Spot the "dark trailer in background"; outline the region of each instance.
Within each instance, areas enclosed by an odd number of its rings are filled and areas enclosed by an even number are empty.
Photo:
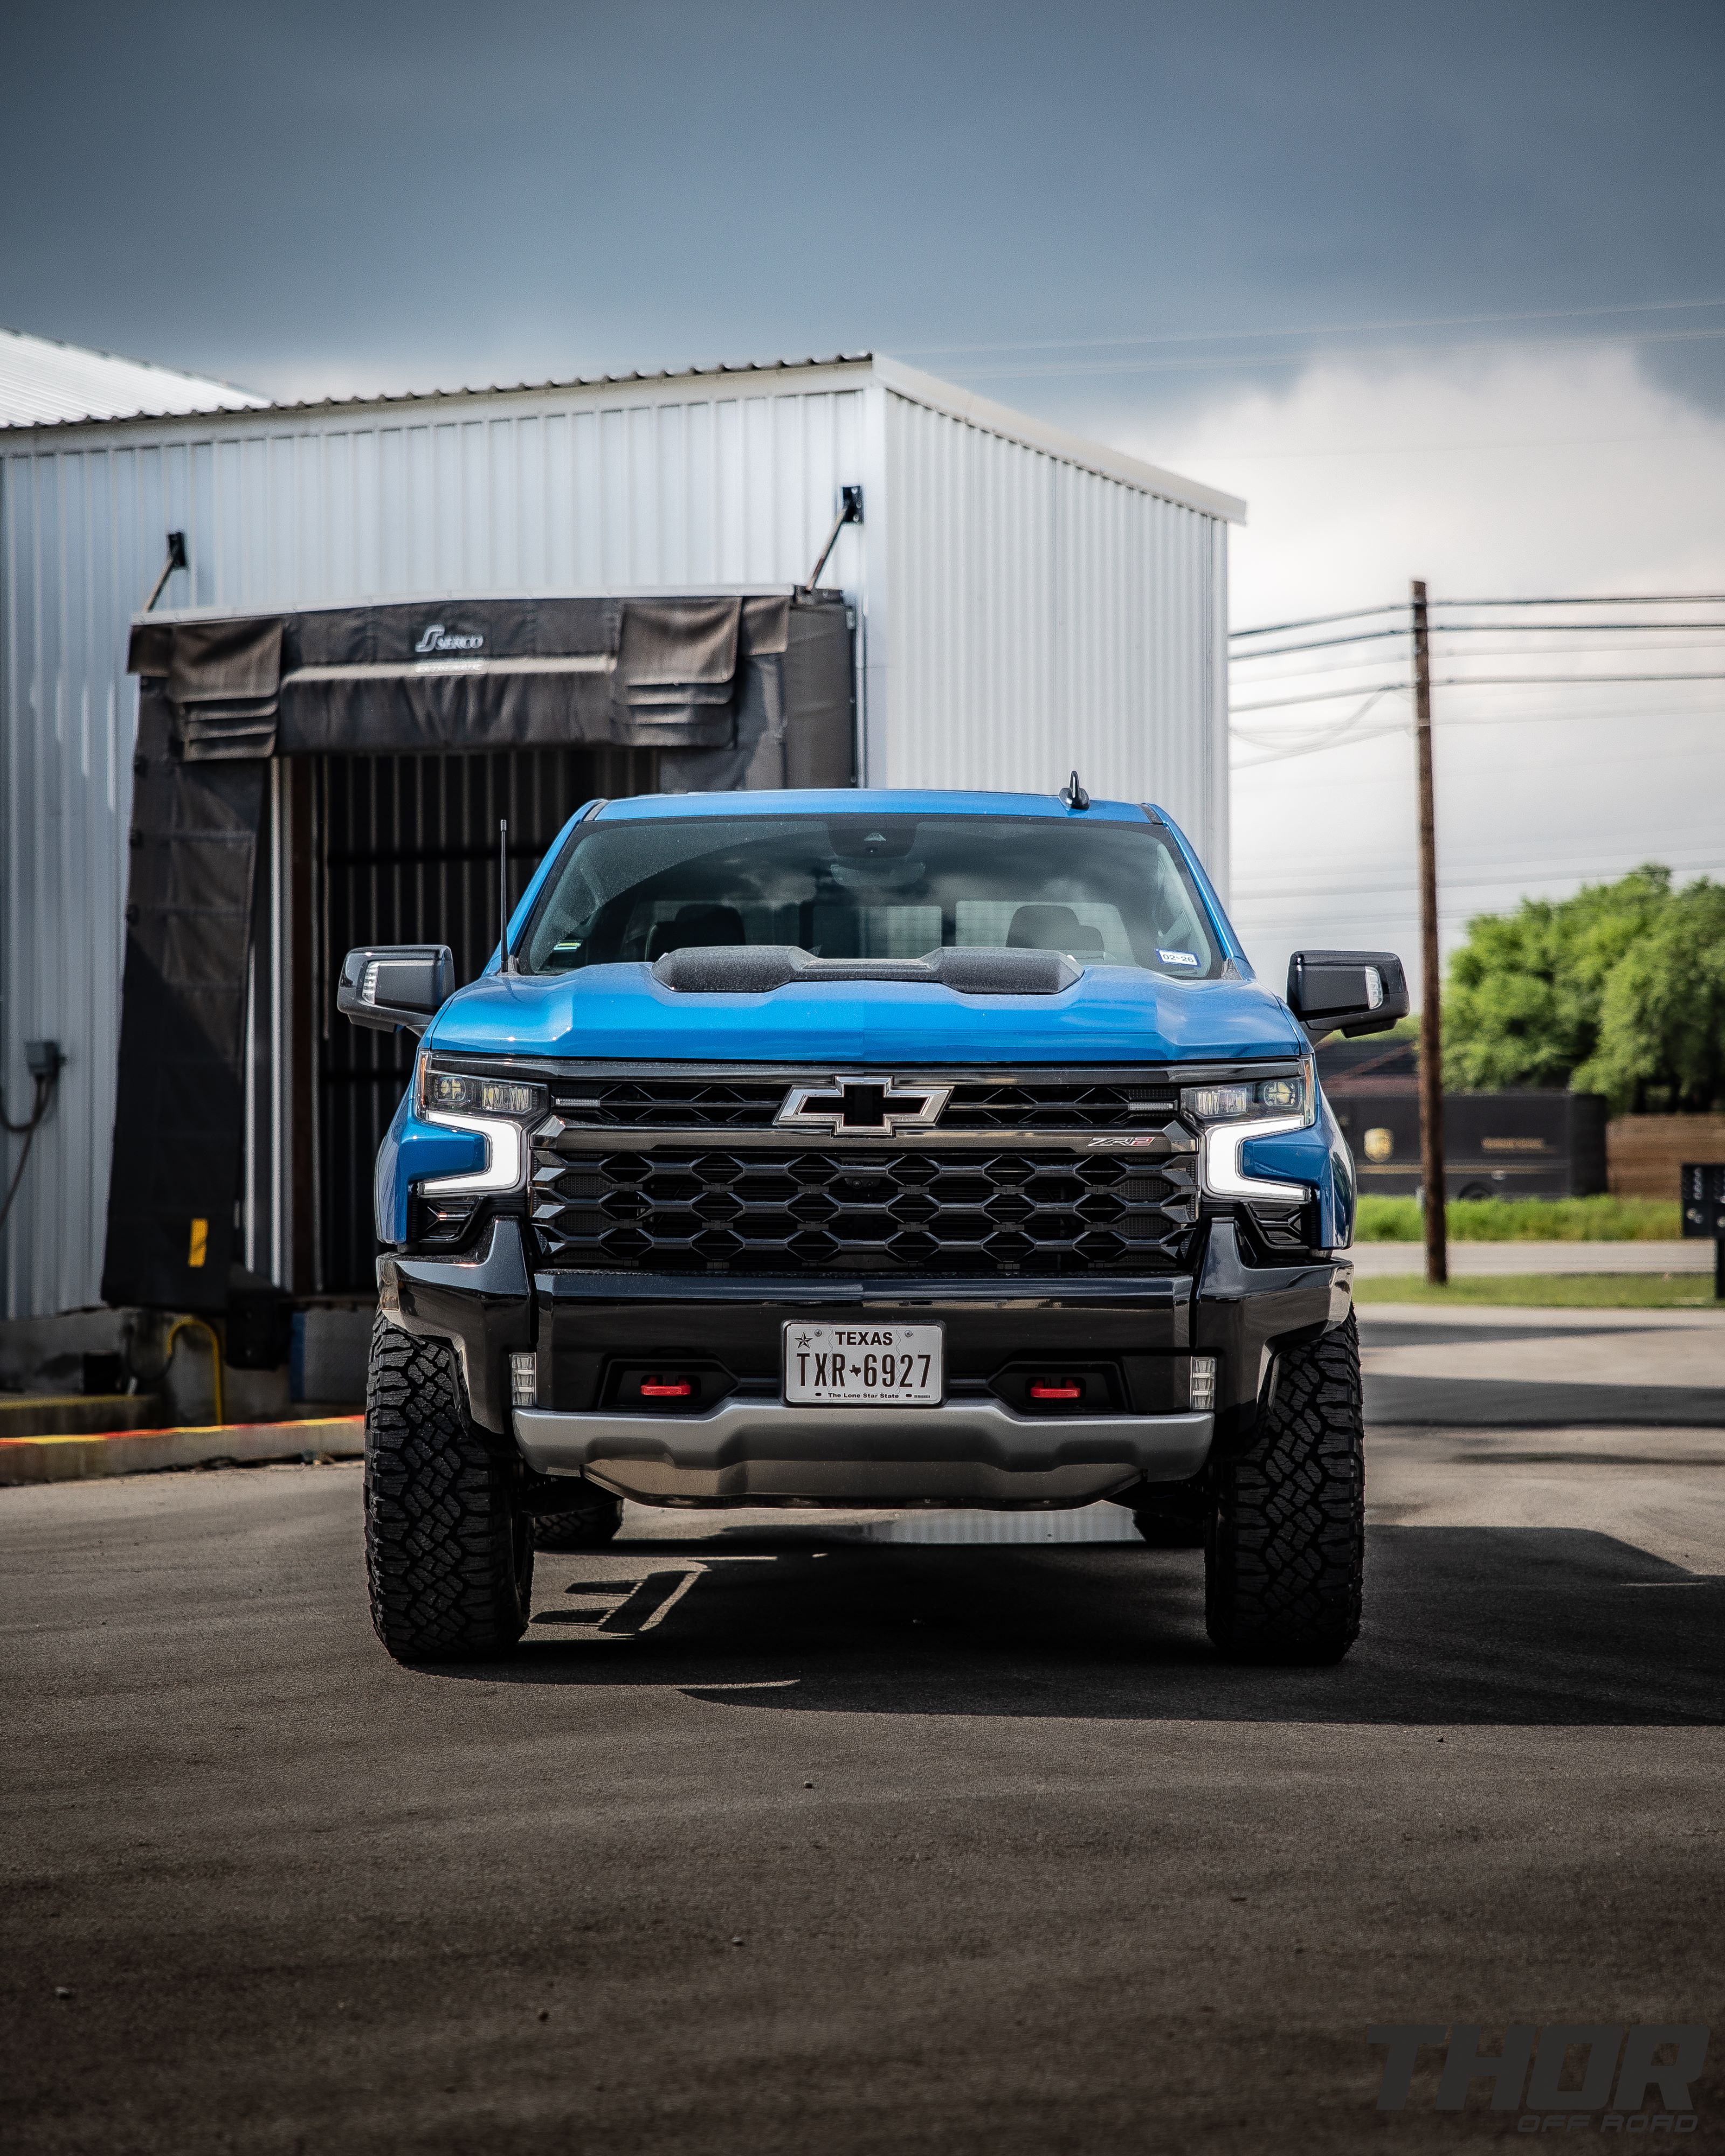
[[[334,988],[345,951],[362,942],[449,942],[462,981],[476,977],[497,943],[497,824],[506,817],[511,902],[569,815],[585,800],[664,791],[850,785],[855,772],[852,632],[842,594],[783,590],[697,596],[458,600],[334,608],[270,616],[143,615],[133,624],[130,665],[141,683],[114,1152],[103,1300],[213,1313],[228,1309],[234,1268],[244,1261],[295,1296],[369,1296],[375,1287],[370,1185],[376,1149],[407,1082],[416,1042],[336,1024]]]
[[[1603,1096],[1550,1090],[1445,1093],[1444,1117],[1447,1199],[1585,1196],[1607,1190],[1606,1102]],[[1421,1183],[1418,1076],[1413,1044],[1337,1041],[1320,1048],[1317,1058],[1323,1088],[1353,1155],[1361,1192],[1400,1196],[1417,1194]]]

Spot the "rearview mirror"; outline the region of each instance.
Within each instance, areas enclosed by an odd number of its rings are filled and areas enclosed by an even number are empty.
[[[1290,960],[1286,1000],[1314,1042],[1337,1029],[1350,1037],[1388,1030],[1409,1011],[1409,1001],[1402,963],[1394,953],[1322,950],[1296,952]]]
[[[455,988],[454,957],[449,946],[362,947],[350,951],[344,960],[337,993],[337,1011],[358,1025],[390,1032],[400,1027],[421,1034]]]

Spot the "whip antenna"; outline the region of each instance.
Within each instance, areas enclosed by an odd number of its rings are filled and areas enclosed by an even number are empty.
[[[501,970],[506,974],[513,970],[509,943],[509,912],[507,896],[507,819],[499,819],[499,883]]]

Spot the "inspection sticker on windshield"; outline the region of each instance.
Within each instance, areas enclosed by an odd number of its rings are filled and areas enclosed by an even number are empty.
[[[1158,949],[1158,957],[1163,963],[1168,965],[1196,968],[1199,963],[1198,957],[1193,952],[1178,950]]]
[[[793,1322],[783,1326],[784,1398],[788,1405],[939,1404],[943,1393],[943,1327],[940,1325],[824,1325]]]

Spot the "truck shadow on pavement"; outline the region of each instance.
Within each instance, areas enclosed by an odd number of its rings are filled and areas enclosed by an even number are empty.
[[[1371,1724],[1702,1726],[1725,1723],[1725,1579],[1692,1573],[1604,1533],[1567,1528],[1383,1526],[1369,1532],[1365,1629],[1346,1663],[1321,1669],[1242,1667],[1220,1662],[1203,1635],[1202,1557],[1123,1545],[911,1547],[863,1542],[789,1525],[783,1532],[732,1531],[696,1540],[617,1543],[601,1557],[541,1558],[535,1621],[515,1658],[434,1673],[531,1685],[673,1687],[715,1704],[796,1712]]]

